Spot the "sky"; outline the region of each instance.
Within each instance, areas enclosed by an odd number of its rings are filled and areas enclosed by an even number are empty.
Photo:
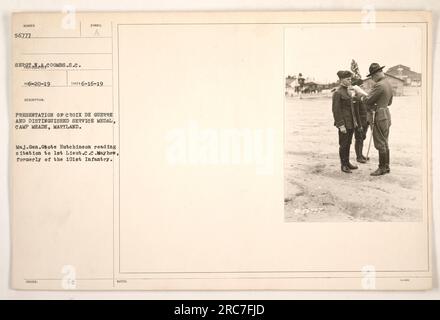
[[[385,71],[390,67],[400,64],[406,65],[416,72],[421,72],[422,66],[422,28],[417,26],[380,25],[373,29],[368,29],[351,25],[314,25],[308,26],[285,28],[285,75],[297,75],[301,72],[304,77],[314,78],[316,82],[326,83],[336,81],[337,77],[336,73],[340,70],[350,70],[351,60],[355,59],[359,66],[360,72],[363,78],[368,74],[368,68],[373,61],[385,66]]]

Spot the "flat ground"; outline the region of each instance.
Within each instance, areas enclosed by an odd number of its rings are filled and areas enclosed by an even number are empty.
[[[370,161],[366,164],[356,163],[354,149],[354,139],[351,150],[351,161],[360,167],[351,174],[345,174],[340,171],[337,130],[333,125],[333,118],[331,110],[331,99],[327,97],[306,97],[300,100],[296,97],[287,97],[285,105],[285,220],[289,222],[302,221],[333,222],[346,221],[419,221],[421,217],[421,199],[422,195],[421,166],[421,99],[418,95],[395,97],[390,109],[392,117],[392,125],[390,131],[390,138],[391,174],[371,178],[370,173],[378,167],[378,153],[371,142]],[[364,156],[367,152],[368,144],[371,132],[369,130],[364,145]]]

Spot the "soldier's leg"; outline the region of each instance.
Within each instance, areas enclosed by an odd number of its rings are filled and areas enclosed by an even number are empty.
[[[372,125],[368,122],[366,126],[365,135],[366,139],[367,137],[369,129],[372,133],[370,135],[370,137],[368,141],[368,147],[367,156],[365,156],[365,160],[367,161],[369,160],[369,156],[368,155],[371,143],[372,137],[373,132],[372,131]]]
[[[389,147],[387,150],[385,162],[385,168],[387,173],[390,173],[390,152]]]
[[[348,138],[348,131],[347,133],[343,133],[339,130],[338,129],[339,149],[339,153],[341,165],[341,169],[342,171],[347,173],[351,173],[351,171],[348,167],[347,165],[348,159],[346,158],[346,154]]]
[[[354,131],[354,129],[347,129],[347,143],[346,154],[345,158],[347,159],[347,165],[349,169],[353,170],[359,168],[355,165],[351,164],[349,160],[350,158],[350,149],[353,137]]]
[[[344,147],[344,135],[338,128],[338,134],[339,150],[339,154],[341,166],[345,164],[344,161],[344,152],[345,154]]]
[[[369,127],[370,127],[369,123],[367,123],[363,126],[364,132],[364,140],[366,139]]]
[[[355,137],[355,148],[356,158],[357,162],[362,163],[366,163],[366,161],[362,154],[363,144],[363,140],[364,140],[363,136],[363,132],[357,129],[356,129],[354,133]]]
[[[379,154],[379,165],[378,169],[370,174],[374,176],[382,175],[387,173],[386,165],[388,148],[388,136],[389,130],[388,119],[377,121],[374,125],[373,135],[374,147],[378,150]]]
[[[363,127],[363,138],[361,143],[360,152],[362,157],[365,161],[369,160],[363,155],[363,148],[365,139],[366,141],[367,135],[368,130],[369,126],[367,122]]]
[[[390,153],[388,141],[389,141],[389,136],[391,121],[389,120],[385,120],[383,124],[383,130],[384,136],[386,143],[384,144],[385,146],[385,155],[384,164],[386,172],[386,173],[390,173],[390,165],[389,167],[390,161]]]

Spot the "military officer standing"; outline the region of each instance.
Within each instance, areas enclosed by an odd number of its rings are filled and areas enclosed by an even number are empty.
[[[363,143],[366,138],[369,125],[368,117],[367,114],[368,114],[366,106],[361,100],[359,96],[356,96],[353,101],[356,120],[358,125],[354,132],[355,142],[355,148],[356,158],[357,162],[362,163],[367,163],[367,158],[363,154]],[[360,86],[364,82],[360,79],[353,78],[351,82],[353,86],[354,85]]]
[[[351,82],[352,73],[349,71],[338,71],[337,73],[340,83],[340,87],[333,93],[332,102],[332,109],[334,120],[334,124],[338,129],[339,151],[341,166],[341,170],[346,173],[351,173],[351,170],[357,169],[358,167],[351,164],[349,160],[350,156],[350,148],[353,136],[354,130],[357,126],[357,122],[354,111],[353,102],[354,97],[349,89]]]
[[[368,95],[363,90],[356,86],[353,87],[357,94],[361,96],[362,101],[366,104],[368,110],[371,110],[375,112],[373,128],[373,139],[375,148],[379,151],[379,166],[377,170],[371,173],[372,176],[379,176],[390,172],[390,154],[388,142],[389,132],[391,124],[391,115],[388,106],[392,104],[393,94],[392,87],[386,78],[382,69],[385,67],[373,62],[369,68],[369,75],[366,77],[371,77],[375,84],[372,90]]]

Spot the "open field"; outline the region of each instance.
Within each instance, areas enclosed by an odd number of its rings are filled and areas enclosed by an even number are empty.
[[[421,220],[422,174],[421,98],[417,95],[395,97],[390,109],[392,117],[392,125],[390,129],[390,160],[391,174],[371,178],[370,173],[378,167],[378,153],[371,142],[370,161],[365,164],[360,164],[355,161],[354,138],[351,149],[351,162],[360,167],[351,174],[340,172],[337,129],[333,126],[333,118],[331,108],[331,99],[327,97],[308,98],[302,99],[287,97],[285,105],[285,220],[290,222],[299,221],[337,222],[348,221],[417,221]],[[368,144],[371,132],[369,130],[364,145],[364,156],[367,152]]]

